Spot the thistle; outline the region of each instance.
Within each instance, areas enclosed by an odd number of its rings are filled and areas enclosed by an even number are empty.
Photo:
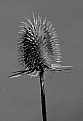
[[[19,66],[22,68],[18,71],[14,72],[13,73],[9,78],[12,78],[22,76],[23,74],[27,74],[35,77],[39,75],[41,94],[42,113],[42,117],[43,121],[47,121],[47,117],[46,106],[45,97],[44,80],[44,72],[47,71],[57,71],[55,72],[62,71],[67,71],[71,70],[73,66],[61,66],[61,61],[62,55],[60,50],[60,46],[57,33],[55,29],[56,28],[52,28],[52,25],[50,21],[47,21],[47,16],[45,19],[41,19],[43,18],[39,16],[39,13],[36,18],[33,13],[32,11],[33,17],[33,21],[31,21],[29,17],[25,17],[26,21],[27,19],[27,23],[25,22],[21,22],[22,25],[18,26],[20,27],[20,31],[18,33],[18,40],[17,44],[18,50],[18,60]]]

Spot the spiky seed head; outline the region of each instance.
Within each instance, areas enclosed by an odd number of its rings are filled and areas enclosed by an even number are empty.
[[[60,46],[57,31],[56,33],[55,28],[52,28],[52,23],[49,21],[47,21],[47,17],[44,19],[41,18],[38,13],[37,17],[35,17],[33,12],[32,11],[33,17],[33,21],[31,21],[29,17],[25,17],[25,20],[26,18],[27,22],[21,22],[22,25],[19,25],[20,29],[20,31],[18,33],[18,45],[17,43],[18,49],[18,61],[20,66],[22,67],[21,70],[15,72],[14,71],[12,76],[9,76],[9,78],[19,77],[20,76],[24,74],[27,74],[32,76],[36,76],[40,73],[38,72],[44,72],[45,70],[49,71],[48,70],[59,72],[57,71],[67,71],[72,70],[73,66],[61,66],[61,61],[62,55],[60,51]]]
[[[49,21],[47,21],[47,16],[45,19],[41,19],[43,18],[39,16],[39,13],[36,18],[33,13],[32,11],[33,17],[33,21],[31,21],[29,17],[25,17],[25,20],[26,18],[27,22],[21,22],[22,25],[19,25],[20,29],[18,36],[18,55],[19,65],[21,65],[24,71],[26,69],[33,70],[33,74],[35,70],[36,71],[40,71],[42,69],[40,68],[46,69],[47,67],[49,68],[53,68],[53,66],[60,66],[61,58],[62,58],[60,50],[60,46],[57,33],[56,34],[55,28],[52,28],[52,23]]]

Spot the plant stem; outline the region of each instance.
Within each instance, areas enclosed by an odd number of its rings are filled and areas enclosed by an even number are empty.
[[[39,74],[40,79],[40,83],[41,93],[41,99],[42,111],[42,116],[43,120],[41,121],[47,121],[47,117],[46,108],[45,95],[44,80],[44,71],[41,71]]]

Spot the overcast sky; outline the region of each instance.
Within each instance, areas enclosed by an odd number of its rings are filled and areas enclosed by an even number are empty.
[[[13,72],[19,69],[18,65],[17,56],[17,34],[19,30],[19,27],[20,21],[25,21],[25,17],[30,16],[28,17],[32,18],[32,10],[36,15],[38,14],[44,18],[47,17],[47,20],[51,20],[53,27],[55,27],[58,34],[58,37],[60,41],[61,48],[61,52],[63,56],[62,63],[62,65],[72,65],[74,66],[73,70],[69,73],[62,73],[48,72],[46,75],[45,85],[46,93],[47,108],[48,116],[48,121],[83,121],[83,0],[0,0],[0,121],[41,121],[41,117],[40,94],[40,88],[38,76],[37,78],[31,78],[28,76],[21,77],[8,80],[4,79]]]

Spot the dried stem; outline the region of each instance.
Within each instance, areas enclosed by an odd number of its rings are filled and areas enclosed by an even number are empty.
[[[47,116],[46,107],[45,94],[44,81],[44,71],[41,71],[39,74],[40,82],[41,94],[41,99],[42,111],[42,116],[43,120],[41,121],[47,121]]]

